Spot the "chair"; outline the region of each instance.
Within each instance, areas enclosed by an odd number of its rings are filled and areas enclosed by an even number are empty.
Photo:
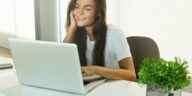
[[[140,65],[144,59],[148,57],[148,58],[152,58],[159,59],[160,57],[160,55],[158,47],[155,41],[152,39],[148,37],[136,36],[129,36],[131,37],[127,37],[127,40],[130,47],[130,52],[131,50],[133,60],[136,73],[137,78],[138,80],[138,73]]]

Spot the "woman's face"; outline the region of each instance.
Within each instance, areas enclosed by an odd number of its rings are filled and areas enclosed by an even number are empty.
[[[81,27],[85,27],[90,26],[94,23],[95,19],[96,9],[96,5],[94,0],[77,0],[76,2],[75,9],[73,11],[74,16],[77,23],[77,26]]]

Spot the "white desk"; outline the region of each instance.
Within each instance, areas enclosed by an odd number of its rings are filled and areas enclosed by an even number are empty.
[[[0,96],[80,96],[76,94],[71,94],[63,92],[56,91],[45,89],[32,87],[24,86],[19,85],[17,78],[17,77],[14,70],[10,70],[11,69],[7,70],[0,70]],[[110,81],[103,84],[99,86],[89,93],[85,95],[87,96],[146,96],[146,86],[144,86],[142,87],[135,82],[132,82],[123,80],[119,80],[117,81]]]
[[[0,70],[0,96],[80,96],[76,94],[71,94],[63,92],[56,91],[39,88],[24,86],[19,85],[19,83],[17,77],[15,73],[15,70],[7,69],[3,70]],[[107,82],[101,85],[88,94],[85,95],[87,96],[146,96],[146,86],[142,87],[137,84],[138,83],[122,80],[118,80],[120,81],[113,81]],[[192,96],[192,92],[182,91],[182,95],[180,96]],[[192,91],[191,87],[189,90],[191,89]]]
[[[19,84],[16,74],[14,70],[6,69],[2,69],[4,70],[0,70],[0,90],[6,89],[13,86],[19,85]]]

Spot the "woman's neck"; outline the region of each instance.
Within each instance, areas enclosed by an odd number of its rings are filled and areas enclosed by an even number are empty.
[[[93,41],[95,40],[93,34],[93,26],[88,26],[86,27],[85,28],[85,29],[88,35],[90,40]]]

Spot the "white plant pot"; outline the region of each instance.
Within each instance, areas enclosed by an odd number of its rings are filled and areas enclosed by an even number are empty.
[[[156,90],[157,91],[154,90],[152,91],[147,91],[147,96],[169,96],[169,92],[160,92]]]
[[[157,87],[148,86],[147,91],[147,96],[181,96],[181,89],[176,90],[171,92],[167,91],[164,90],[164,89]]]

